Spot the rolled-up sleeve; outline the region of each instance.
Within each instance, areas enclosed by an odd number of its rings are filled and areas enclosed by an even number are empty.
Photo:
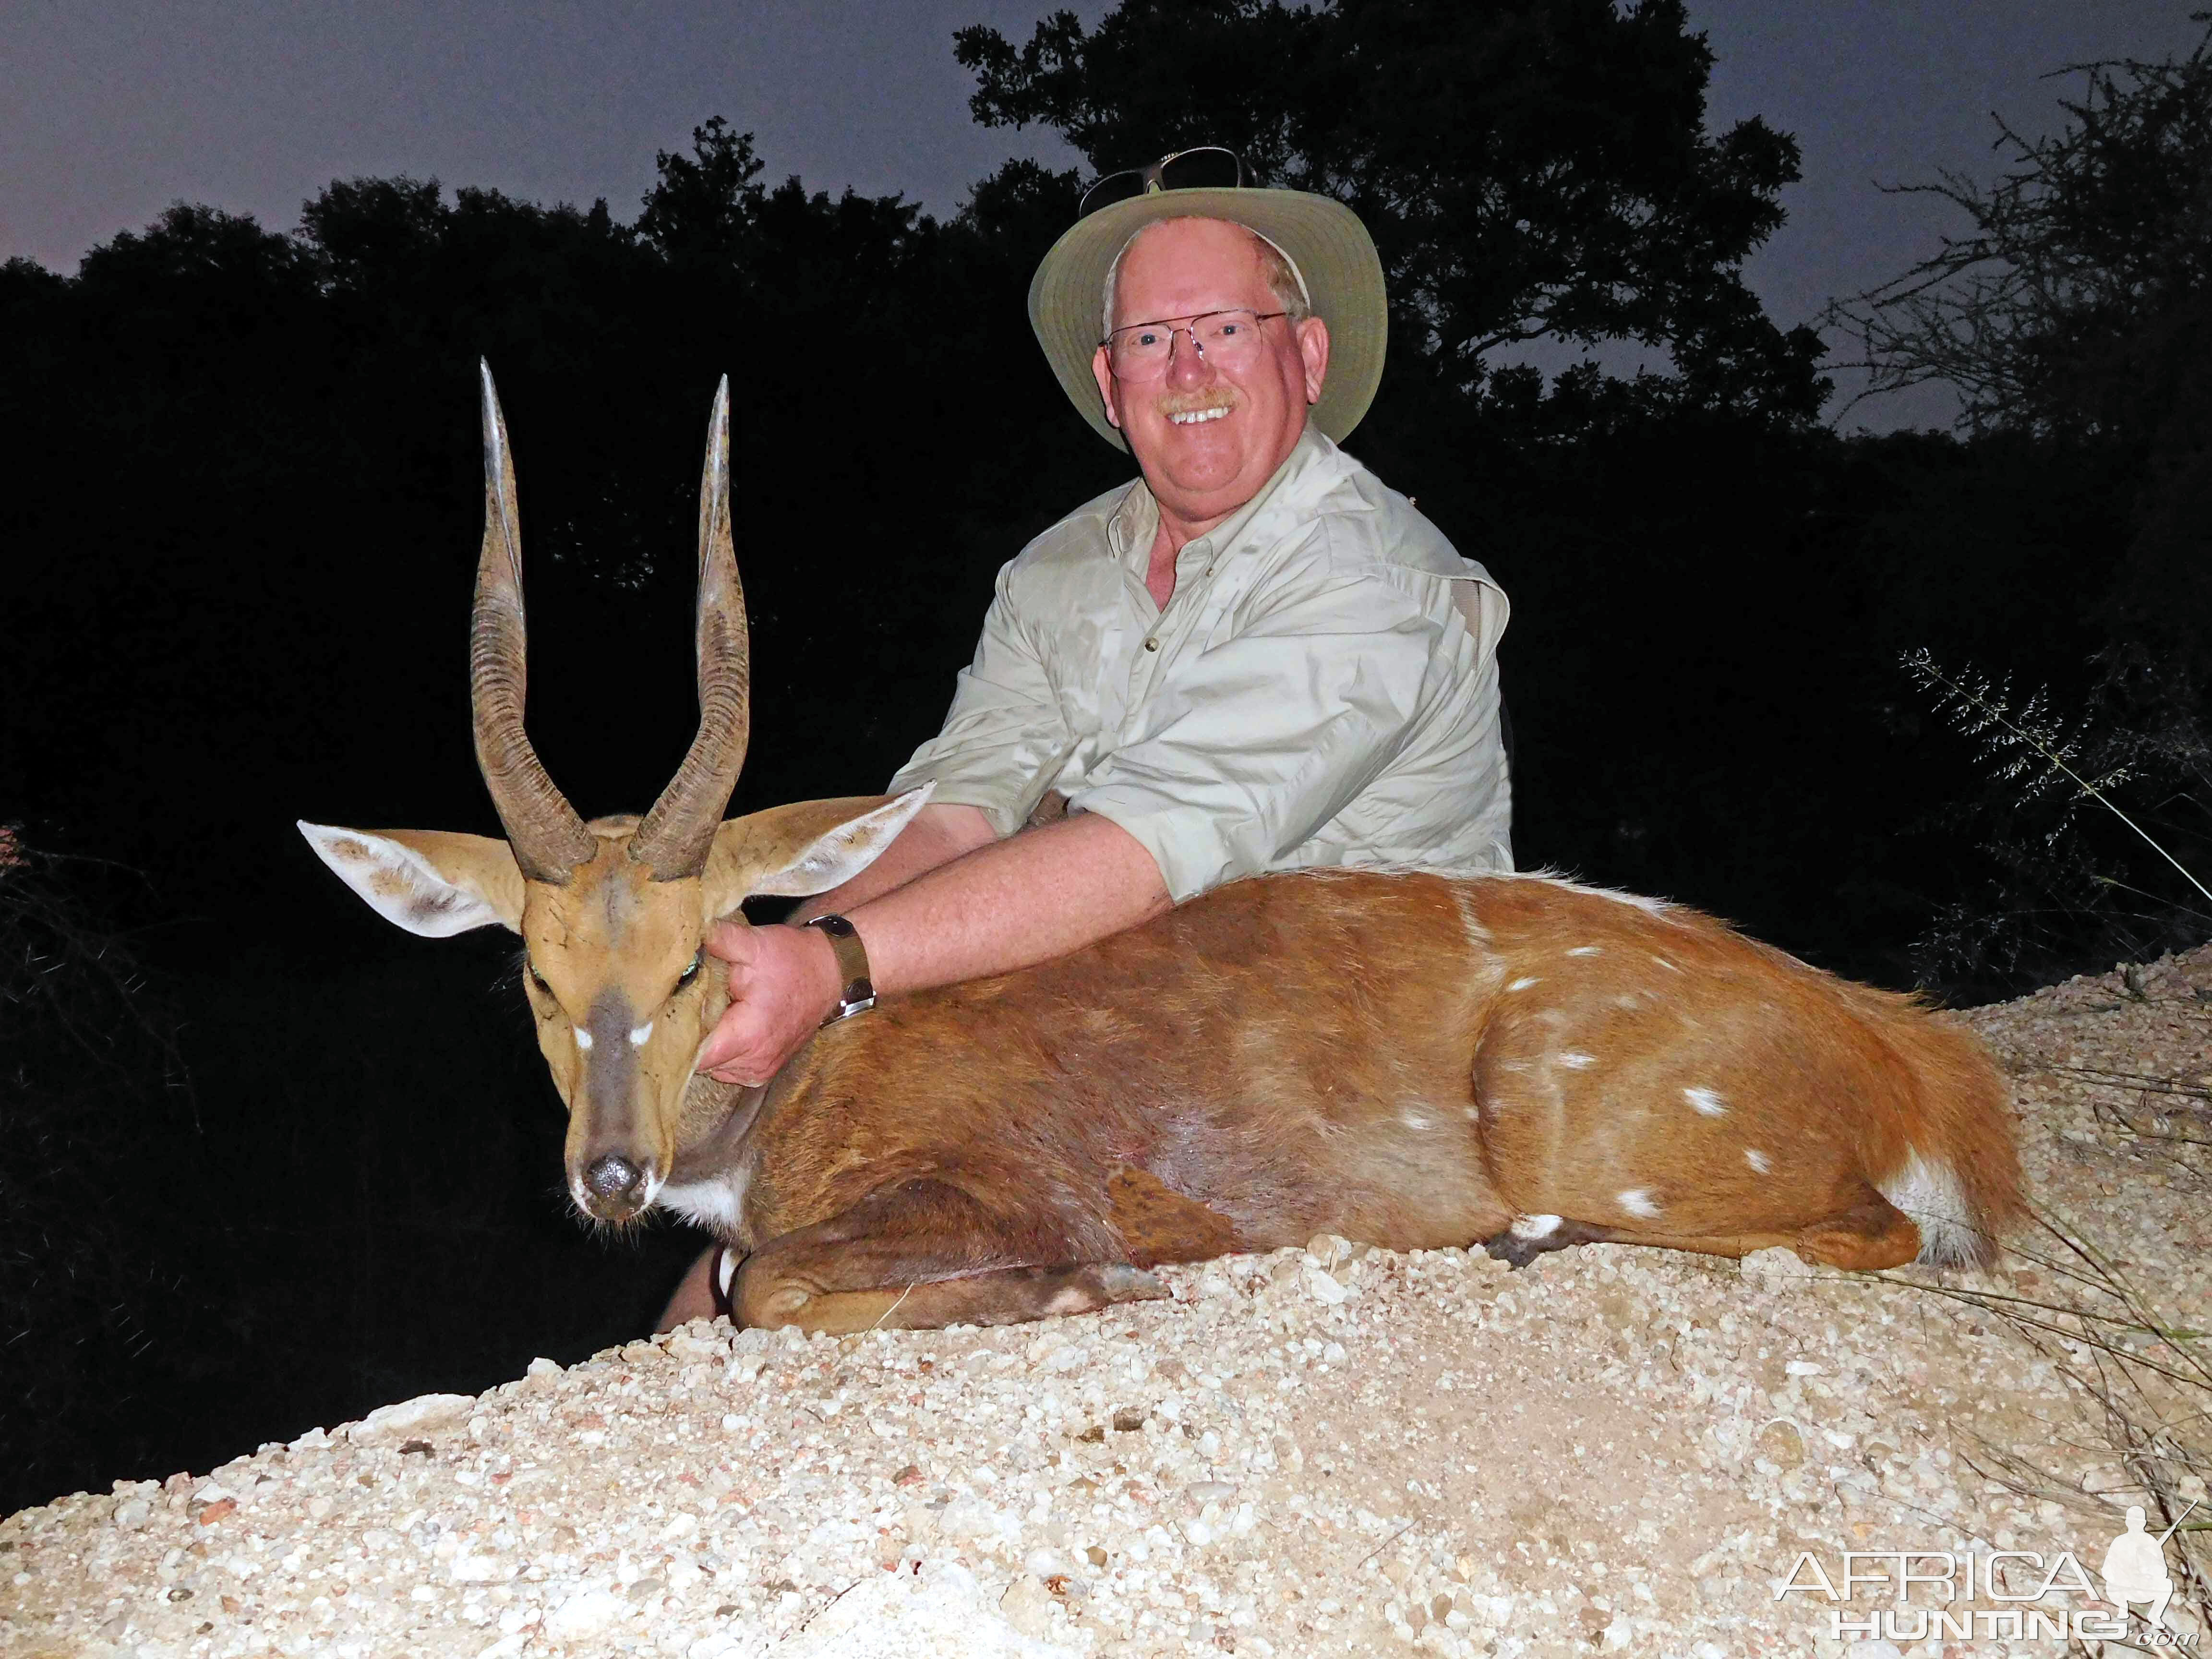
[[[1100,763],[1069,805],[1111,819],[1151,853],[1175,902],[1267,868],[1340,813],[1393,759],[1422,705],[1425,684],[1440,658],[1439,636],[1449,624],[1402,586],[1402,574],[1370,567],[1326,569],[1272,592],[1263,609],[1185,665],[1157,696],[1144,730]]]
[[[1000,838],[1019,829],[1075,745],[1039,653],[1008,596],[1008,567],[1001,571],[972,664],[959,672],[951,706],[938,736],[921,745],[888,787],[894,794],[934,781],[933,804],[972,805],[981,810]]]

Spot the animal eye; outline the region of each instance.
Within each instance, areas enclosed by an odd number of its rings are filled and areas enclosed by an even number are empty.
[[[550,985],[538,971],[533,962],[526,959],[526,970],[530,982],[539,991],[550,996],[552,993]]]
[[[691,983],[699,973],[703,960],[703,946],[694,957],[681,974],[677,982],[677,988],[681,989]]]

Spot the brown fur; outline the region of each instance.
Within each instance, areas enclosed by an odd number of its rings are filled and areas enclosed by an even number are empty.
[[[1097,1303],[1106,1291],[1067,1274],[1087,1263],[1141,1265],[1297,1243],[1324,1231],[1399,1249],[1471,1244],[1501,1234],[1516,1214],[1567,1217],[1574,1235],[1732,1255],[1778,1243],[1844,1267],[1894,1265],[1921,1248],[1920,1232],[1876,1191],[1913,1150],[1958,1174],[1984,1250],[2019,1213],[2017,1168],[2001,1081],[1970,1036],[1937,1023],[1910,1000],[1838,981],[1685,908],[1662,913],[1542,878],[1306,873],[1238,882],[1056,963],[899,1000],[821,1032],[773,1084],[743,1135],[696,1135],[679,1152],[672,1182],[730,1181],[744,1193],[731,1243],[756,1253],[740,1279],[740,1304],[765,1316],[827,1328],[1015,1318]],[[1649,1194],[1656,1215],[1625,1212],[1626,1190]],[[1719,1115],[1691,1106],[1687,1088],[1711,1090]],[[957,1297],[908,1290],[961,1281]],[[1153,1293],[1137,1274],[1119,1292]]]

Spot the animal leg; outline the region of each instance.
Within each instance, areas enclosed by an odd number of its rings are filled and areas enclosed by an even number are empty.
[[[1716,1236],[1674,1235],[1616,1230],[1612,1236],[1619,1242],[1733,1258],[1774,1246],[1785,1247],[1808,1261],[1848,1271],[1868,1271],[1899,1266],[1915,1259],[1922,1244],[1917,1226],[1869,1187],[1857,1203],[1832,1216],[1792,1231],[1772,1230]]]
[[[1802,1231],[1791,1246],[1802,1255],[1844,1270],[1869,1271],[1899,1266],[1914,1260],[1922,1248],[1922,1236],[1917,1224],[1870,1188],[1860,1203],[1834,1217]]]
[[[1514,1228],[1486,1242],[1488,1253],[1518,1267],[1546,1251],[1587,1243],[1615,1243],[1732,1258],[1775,1246],[1787,1247],[1807,1260],[1849,1271],[1868,1271],[1898,1266],[1913,1260],[1922,1246],[1919,1231],[1911,1219],[1869,1188],[1853,1206],[1802,1228],[1714,1235],[1664,1233],[1558,1220],[1547,1231],[1535,1231],[1528,1224],[1553,1218],[1522,1218]]]
[[[1164,1297],[1169,1293],[1158,1279],[1125,1262],[1070,1261],[1074,1246],[1042,1219],[997,1216],[951,1183],[922,1178],[879,1191],[836,1216],[771,1240],[750,1256],[737,1276],[732,1297],[739,1322],[748,1326],[788,1327],[838,1334],[876,1328],[933,1328],[953,1323],[997,1324],[1093,1310],[1115,1302]]]

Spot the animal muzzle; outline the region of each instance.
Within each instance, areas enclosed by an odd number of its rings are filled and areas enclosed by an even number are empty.
[[[578,1206],[598,1220],[627,1222],[651,1204],[666,1172],[650,1153],[649,1108],[641,1100],[637,1046],[628,1039],[634,1021],[629,1006],[611,992],[597,1000],[586,1026],[592,1040],[586,1049],[581,1094],[574,1105],[571,1146],[570,1191]]]
[[[651,1176],[646,1164],[618,1152],[605,1152],[585,1163],[571,1187],[579,1205],[597,1219],[615,1222],[629,1220],[647,1206],[659,1183]]]

